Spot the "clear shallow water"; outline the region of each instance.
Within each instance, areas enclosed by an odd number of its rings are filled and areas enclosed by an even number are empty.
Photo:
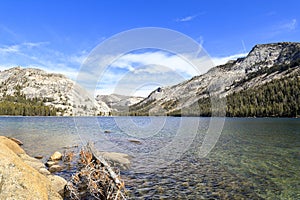
[[[122,171],[122,177],[125,181],[131,197],[135,199],[168,199],[172,198],[195,199],[300,199],[300,119],[274,119],[226,118],[222,133],[216,145],[207,157],[203,158],[199,157],[199,147],[202,143],[209,125],[210,118],[140,117],[103,117],[95,118],[89,117],[85,118],[39,117],[0,117],[0,134],[15,137],[23,141],[25,150],[33,156],[38,155],[48,156],[56,150],[63,151],[63,147],[83,144],[87,141],[94,141],[98,150],[123,152],[132,156],[132,170]],[[128,139],[137,139],[143,143],[140,145],[129,142]],[[104,134],[104,130],[108,130],[112,133]],[[196,120],[200,124],[195,124]]]

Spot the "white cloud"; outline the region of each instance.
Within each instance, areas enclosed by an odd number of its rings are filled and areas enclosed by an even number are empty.
[[[25,42],[21,44],[23,46],[29,48],[36,47],[40,47],[41,46],[51,44],[48,42]]]
[[[281,25],[281,29],[284,29],[291,30],[291,31],[296,29],[297,27],[297,19],[294,19],[290,20],[291,21],[285,23]]]
[[[237,54],[224,57],[217,57],[211,58],[207,57],[193,58],[187,55],[183,56],[167,54],[163,52],[146,52],[137,54],[133,53],[127,54],[115,61],[101,77],[99,77],[100,81],[96,92],[100,94],[108,94],[115,93],[130,94],[146,96],[152,91],[159,86],[173,85],[195,76],[206,72],[211,68],[217,65],[226,64],[229,60],[233,60],[242,57],[244,57],[248,54]],[[152,85],[142,89],[139,86],[145,85],[143,84],[149,84]],[[198,68],[197,70],[190,64],[192,63],[197,64]],[[120,68],[122,73],[117,72]]]
[[[180,18],[175,21],[179,22],[185,22],[190,21],[196,18],[198,15],[192,15],[188,16],[185,17],[181,18]]]
[[[232,60],[236,60],[237,58],[241,58],[246,56],[249,54],[247,53],[241,53],[233,55],[222,57],[216,57],[212,58],[212,60],[215,65],[216,66],[220,65],[225,64],[229,61]]]
[[[131,53],[123,56],[114,62],[111,66],[117,68],[121,68],[137,72],[141,71],[146,71],[151,74],[164,72],[175,71],[179,73],[183,73],[189,76],[194,76],[200,74],[199,70],[195,69],[189,61],[188,56],[176,55],[170,55],[160,51],[156,52],[148,52],[137,54]],[[150,67],[146,68],[145,66],[152,66],[156,64],[156,67]]]
[[[8,46],[4,46],[0,47],[0,53],[4,54],[7,53],[16,53],[20,51],[20,46],[18,45],[12,45]]]
[[[74,80],[76,79],[78,73],[78,69],[85,58],[87,54],[85,51],[80,52],[75,54],[67,55],[58,51],[52,49],[47,46],[50,42],[24,42],[19,44],[11,45],[6,45],[0,46],[0,69],[2,70],[17,66],[20,66],[26,68],[39,68],[44,70],[48,72],[57,73],[61,73]]]

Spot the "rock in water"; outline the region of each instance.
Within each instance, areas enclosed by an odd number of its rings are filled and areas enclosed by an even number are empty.
[[[130,156],[126,154],[122,153],[112,152],[94,152],[96,156],[97,155],[101,156],[105,159],[113,166],[117,166],[118,167],[122,170],[127,170],[129,169],[131,164],[130,160]]]
[[[52,165],[49,169],[49,170],[51,173],[60,171],[64,168],[59,165]]]
[[[61,160],[62,158],[62,154],[60,152],[56,151],[50,158],[52,161]]]
[[[59,162],[53,161],[48,161],[45,165],[48,167],[50,167],[57,164]]]
[[[33,157],[40,160],[43,159],[43,156],[39,155],[37,156],[35,156]]]
[[[128,141],[132,143],[139,144],[139,145],[143,143],[142,142],[136,139],[128,139]]]

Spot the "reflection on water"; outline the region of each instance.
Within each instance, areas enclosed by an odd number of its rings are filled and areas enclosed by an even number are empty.
[[[0,117],[0,134],[16,137],[24,142],[24,147],[30,155],[43,155],[48,156],[56,150],[63,150],[63,147],[77,144],[81,145],[88,141],[93,141],[99,150],[124,152],[132,156],[132,169],[122,172],[122,177],[125,181],[131,197],[145,199],[168,199],[172,198],[197,199],[300,199],[300,119],[251,119],[227,118],[221,137],[215,147],[206,158],[199,158],[199,149],[208,128],[209,118],[184,118],[191,121],[190,126],[185,126],[183,132],[179,134],[182,118],[168,117],[155,118],[141,117],[122,117],[76,118],[58,117]],[[192,134],[196,126],[191,122],[196,119],[200,121],[196,136]],[[127,140],[132,138],[140,140],[141,144],[132,143]],[[105,134],[104,130],[109,130],[110,134]],[[173,161],[170,165],[166,165],[168,161]],[[156,127],[152,123],[159,123]],[[173,140],[178,140],[176,144]]]

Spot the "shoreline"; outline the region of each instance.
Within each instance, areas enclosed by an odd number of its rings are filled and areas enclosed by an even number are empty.
[[[18,199],[22,200],[29,199],[45,199],[62,200],[64,197],[64,189],[67,182],[66,180],[59,176],[51,174],[46,168],[46,166],[39,160],[30,156],[14,141],[10,139],[5,136],[0,136],[0,167],[1,177],[0,175],[1,188],[0,199]]]
[[[100,159],[104,166],[100,165],[95,170],[99,169],[101,167],[113,175],[111,178],[116,179],[111,167],[121,170],[126,170],[130,168],[130,158],[127,154],[112,152],[101,152],[88,150],[88,146],[81,148],[77,146],[65,150],[63,154],[57,151],[55,152],[43,163],[43,156],[38,158],[28,155],[22,147],[23,143],[18,139],[6,136],[0,136],[0,199],[16,199],[20,200],[35,199],[39,200],[42,199],[60,200],[65,199],[72,199],[72,192],[80,193],[84,192],[87,196],[91,195],[90,192],[88,184],[85,179],[81,180],[76,190],[71,186],[78,183],[73,178],[77,176],[84,176],[87,170]],[[95,161],[88,160],[82,161],[90,156],[92,156]],[[105,189],[101,185],[99,185],[100,190]],[[78,188],[87,188],[82,191]],[[102,181],[108,181],[106,180],[98,179]]]
[[[140,115],[136,116],[128,115],[119,115],[101,116],[31,116],[13,115],[0,115],[0,118],[19,118],[23,117],[28,118],[106,118],[125,117],[173,117],[178,118],[183,117],[187,117],[210,118],[217,118],[240,119],[264,119],[268,118],[273,119],[281,119],[279,118],[286,119],[299,119],[300,117],[300,116],[294,117],[275,116],[252,117],[252,116],[246,117],[242,117],[218,116],[197,116],[189,115],[185,116],[167,115],[168,116],[160,115]]]

